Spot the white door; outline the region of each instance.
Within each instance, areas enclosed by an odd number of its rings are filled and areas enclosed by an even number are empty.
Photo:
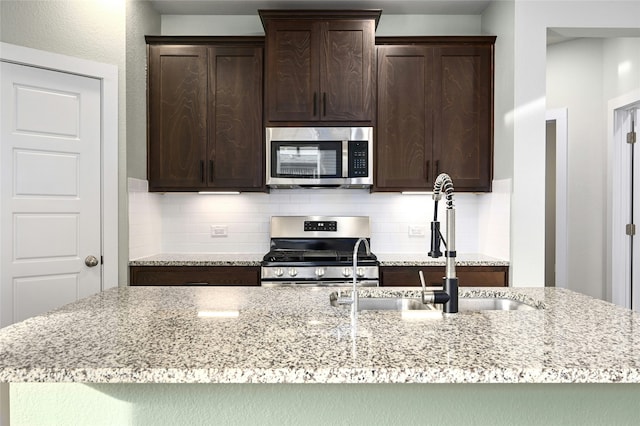
[[[0,326],[8,325],[100,291],[102,279],[101,252],[101,85],[98,79],[3,62],[0,66],[1,93],[0,110],[0,262]]]

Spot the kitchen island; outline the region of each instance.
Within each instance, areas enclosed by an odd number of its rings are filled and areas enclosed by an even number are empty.
[[[390,311],[362,311],[353,322],[348,308],[329,306],[330,289],[223,287],[120,287],[102,293],[0,330],[0,382],[11,382],[11,415],[16,424],[44,423],[141,424],[212,423],[370,423],[422,424],[431,421],[441,424],[482,423],[630,423],[635,420],[640,393],[640,315],[625,309],[563,289],[526,288],[460,289],[460,297],[497,296],[520,300],[539,309],[528,311],[486,311],[445,314],[432,311],[422,316]],[[363,295],[415,295],[416,289],[379,289],[365,289]]]

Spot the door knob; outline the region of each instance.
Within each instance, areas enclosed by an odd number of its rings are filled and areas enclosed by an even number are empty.
[[[90,255],[85,258],[85,265],[89,267],[94,267],[98,265],[98,260],[95,256],[91,255]]]

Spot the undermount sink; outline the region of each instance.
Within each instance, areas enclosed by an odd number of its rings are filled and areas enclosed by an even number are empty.
[[[418,299],[410,298],[395,298],[391,297],[377,298],[364,298],[360,297],[358,303],[358,311],[375,310],[411,311],[416,310],[435,310],[434,305],[424,304]],[[333,306],[337,306],[337,303]]]
[[[358,303],[358,311],[394,311],[441,310],[442,305],[424,304],[419,298],[387,297],[360,297]],[[523,302],[501,297],[484,297],[480,298],[458,298],[458,308],[459,312],[489,311],[519,311],[536,310],[537,308]],[[336,307],[341,306],[346,308],[350,308],[350,304],[344,304],[340,303],[340,298],[337,292],[330,294],[330,305]]]
[[[536,308],[526,303],[506,298],[495,297],[487,297],[483,298],[458,298],[458,306],[459,312],[472,311],[500,310],[501,311],[524,310],[536,310]]]

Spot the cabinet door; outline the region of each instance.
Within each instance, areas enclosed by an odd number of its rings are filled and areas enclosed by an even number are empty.
[[[457,46],[453,47],[440,47],[435,49],[434,136],[434,157],[436,161],[436,173],[445,172],[449,174],[457,190],[470,191],[490,191],[492,175],[493,91],[491,53],[492,46]]]
[[[264,180],[263,176],[262,85],[262,49],[250,47],[209,47],[209,137],[207,163],[207,186],[216,189],[262,190]]]
[[[151,190],[167,190],[200,187],[204,186],[204,161],[207,138],[206,123],[207,69],[207,51],[205,47],[197,46],[164,46],[150,45],[149,50],[148,104],[149,114],[148,137],[148,170],[149,186]]]
[[[130,266],[130,286],[147,286],[151,285],[164,286],[197,286],[226,285],[255,286],[260,285],[260,267],[220,266]]]
[[[376,191],[429,190],[433,187],[432,133],[433,129],[431,99],[432,95],[433,65],[433,49],[423,46],[378,46],[378,105],[376,163]]]
[[[389,266],[380,268],[381,282],[381,286],[420,286],[419,271],[423,270],[426,286],[442,286],[445,269],[444,265],[441,266]],[[495,286],[504,287],[508,286],[508,266],[460,266],[456,268],[456,273],[461,287],[476,287]]]
[[[320,119],[324,121],[374,121],[375,83],[374,55],[375,51],[374,30],[374,20],[335,20],[322,23],[322,48],[320,52]]]
[[[317,120],[319,116],[319,57],[318,53],[319,45],[319,34],[312,21],[270,20],[266,30],[266,67],[265,92],[267,101],[266,112],[266,121],[310,121]]]

